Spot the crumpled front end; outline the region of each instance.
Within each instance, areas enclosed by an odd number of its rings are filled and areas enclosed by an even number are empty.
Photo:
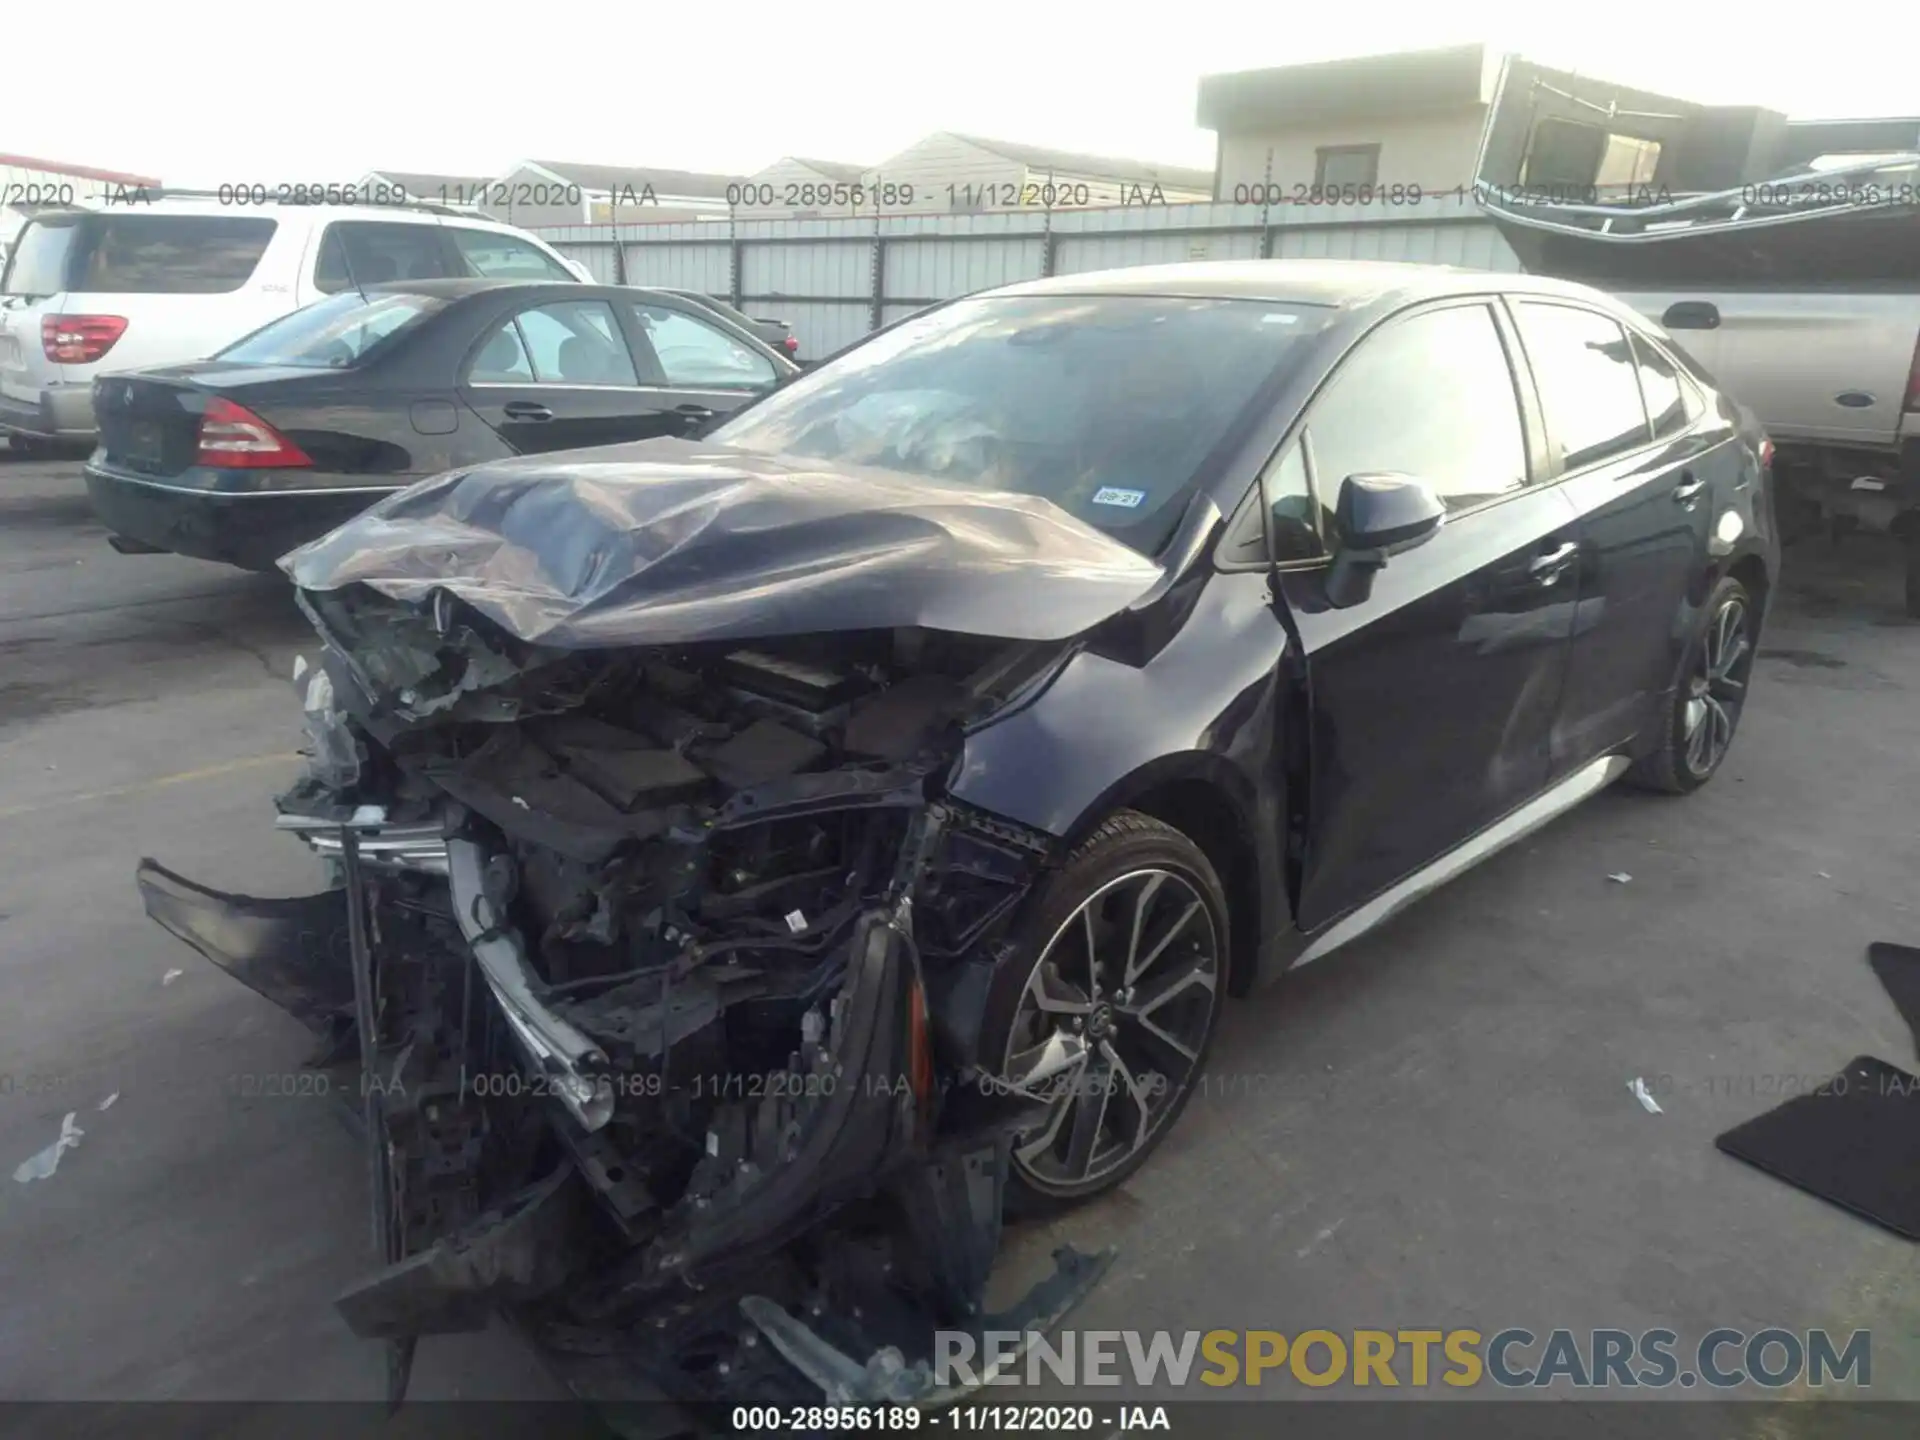
[[[311,744],[310,772],[280,800],[280,822],[329,859],[340,885],[313,897],[263,901],[205,889],[146,860],[139,881],[152,917],[316,1031],[315,1057],[367,1129],[375,1243],[385,1262],[338,1300],[355,1333],[389,1343],[397,1399],[419,1335],[477,1328],[503,1306],[584,1392],[633,1395],[637,1377],[672,1398],[938,1402],[934,1331],[1046,1328],[1096,1281],[1108,1258],[1060,1251],[1056,1272],[1009,1313],[986,1315],[983,1290],[998,1244],[1010,1143],[1046,1102],[996,1083],[981,1054],[984,1001],[1016,909],[1053,858],[1050,839],[951,801],[942,785],[967,730],[1046,684],[1070,648],[908,629],[607,651],[552,651],[515,639],[444,593],[423,607],[353,589],[302,596],[327,643],[321,665],[302,674]]]

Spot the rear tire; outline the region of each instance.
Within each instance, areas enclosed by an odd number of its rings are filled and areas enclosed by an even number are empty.
[[[1689,794],[1703,786],[1717,771],[1730,748],[1747,695],[1757,635],[1757,613],[1748,590],[1736,578],[1723,577],[1710,593],[1667,713],[1660,746],[1633,765],[1626,779],[1640,788],[1668,794]]]
[[[1043,1120],[1016,1139],[1007,1196],[1008,1213],[1028,1216],[1055,1212],[1108,1192],[1139,1168],[1170,1130],[1199,1079],[1224,1000],[1229,937],[1226,892],[1204,853],[1186,835],[1144,814],[1121,810],[1103,822],[1038,890],[1014,934],[1015,952],[992,983],[983,1023],[981,1057],[1012,1090],[1052,1101]]]

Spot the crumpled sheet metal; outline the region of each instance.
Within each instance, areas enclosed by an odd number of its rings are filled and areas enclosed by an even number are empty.
[[[1159,566],[1042,498],[952,486],[872,469],[824,468],[675,439],[505,461],[435,477],[393,496],[279,563],[303,590],[331,592],[358,582],[401,602],[422,603],[444,588],[525,642],[567,650],[913,626],[1027,641],[1056,641],[1079,634],[1145,596],[1163,576]]]

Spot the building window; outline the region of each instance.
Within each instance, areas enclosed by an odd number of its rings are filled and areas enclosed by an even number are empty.
[[[1534,126],[1520,177],[1523,184],[1566,188],[1580,192],[1590,188],[1609,189],[1652,184],[1659,165],[1661,150],[1660,142],[1612,133],[1597,125],[1547,116]]]
[[[1599,188],[1642,187],[1653,184],[1661,152],[1661,143],[1634,137],[1610,134],[1595,181]]]
[[[1314,184],[1316,188],[1331,188],[1371,186],[1377,183],[1380,149],[1379,144],[1320,147],[1316,151],[1316,166]]]

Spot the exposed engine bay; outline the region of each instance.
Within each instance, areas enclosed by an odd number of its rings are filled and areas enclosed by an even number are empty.
[[[320,663],[299,673],[311,748],[309,772],[279,800],[280,822],[328,860],[336,887],[298,900],[266,900],[214,892],[146,860],[139,878],[152,917],[315,1030],[314,1065],[351,1099],[367,1132],[375,1243],[385,1263],[337,1302],[355,1333],[390,1345],[390,1398],[403,1395],[417,1337],[480,1327],[503,1308],[583,1395],[632,1399],[650,1385],[672,1399],[940,1403],[928,1357],[936,1329],[1042,1331],[1090,1290],[1111,1257],[1058,1251],[1055,1272],[1006,1313],[984,1313],[1012,1138],[1044,1110],[1045,1098],[1008,1090],[982,1052],[985,998],[1019,905],[1055,858],[1053,838],[953,802],[943,787],[966,730],[1042,685],[1071,652],[1070,642],[1011,642],[916,628],[617,650],[553,650],[517,639],[443,591],[423,606],[354,586],[300,596],[326,643]]]

